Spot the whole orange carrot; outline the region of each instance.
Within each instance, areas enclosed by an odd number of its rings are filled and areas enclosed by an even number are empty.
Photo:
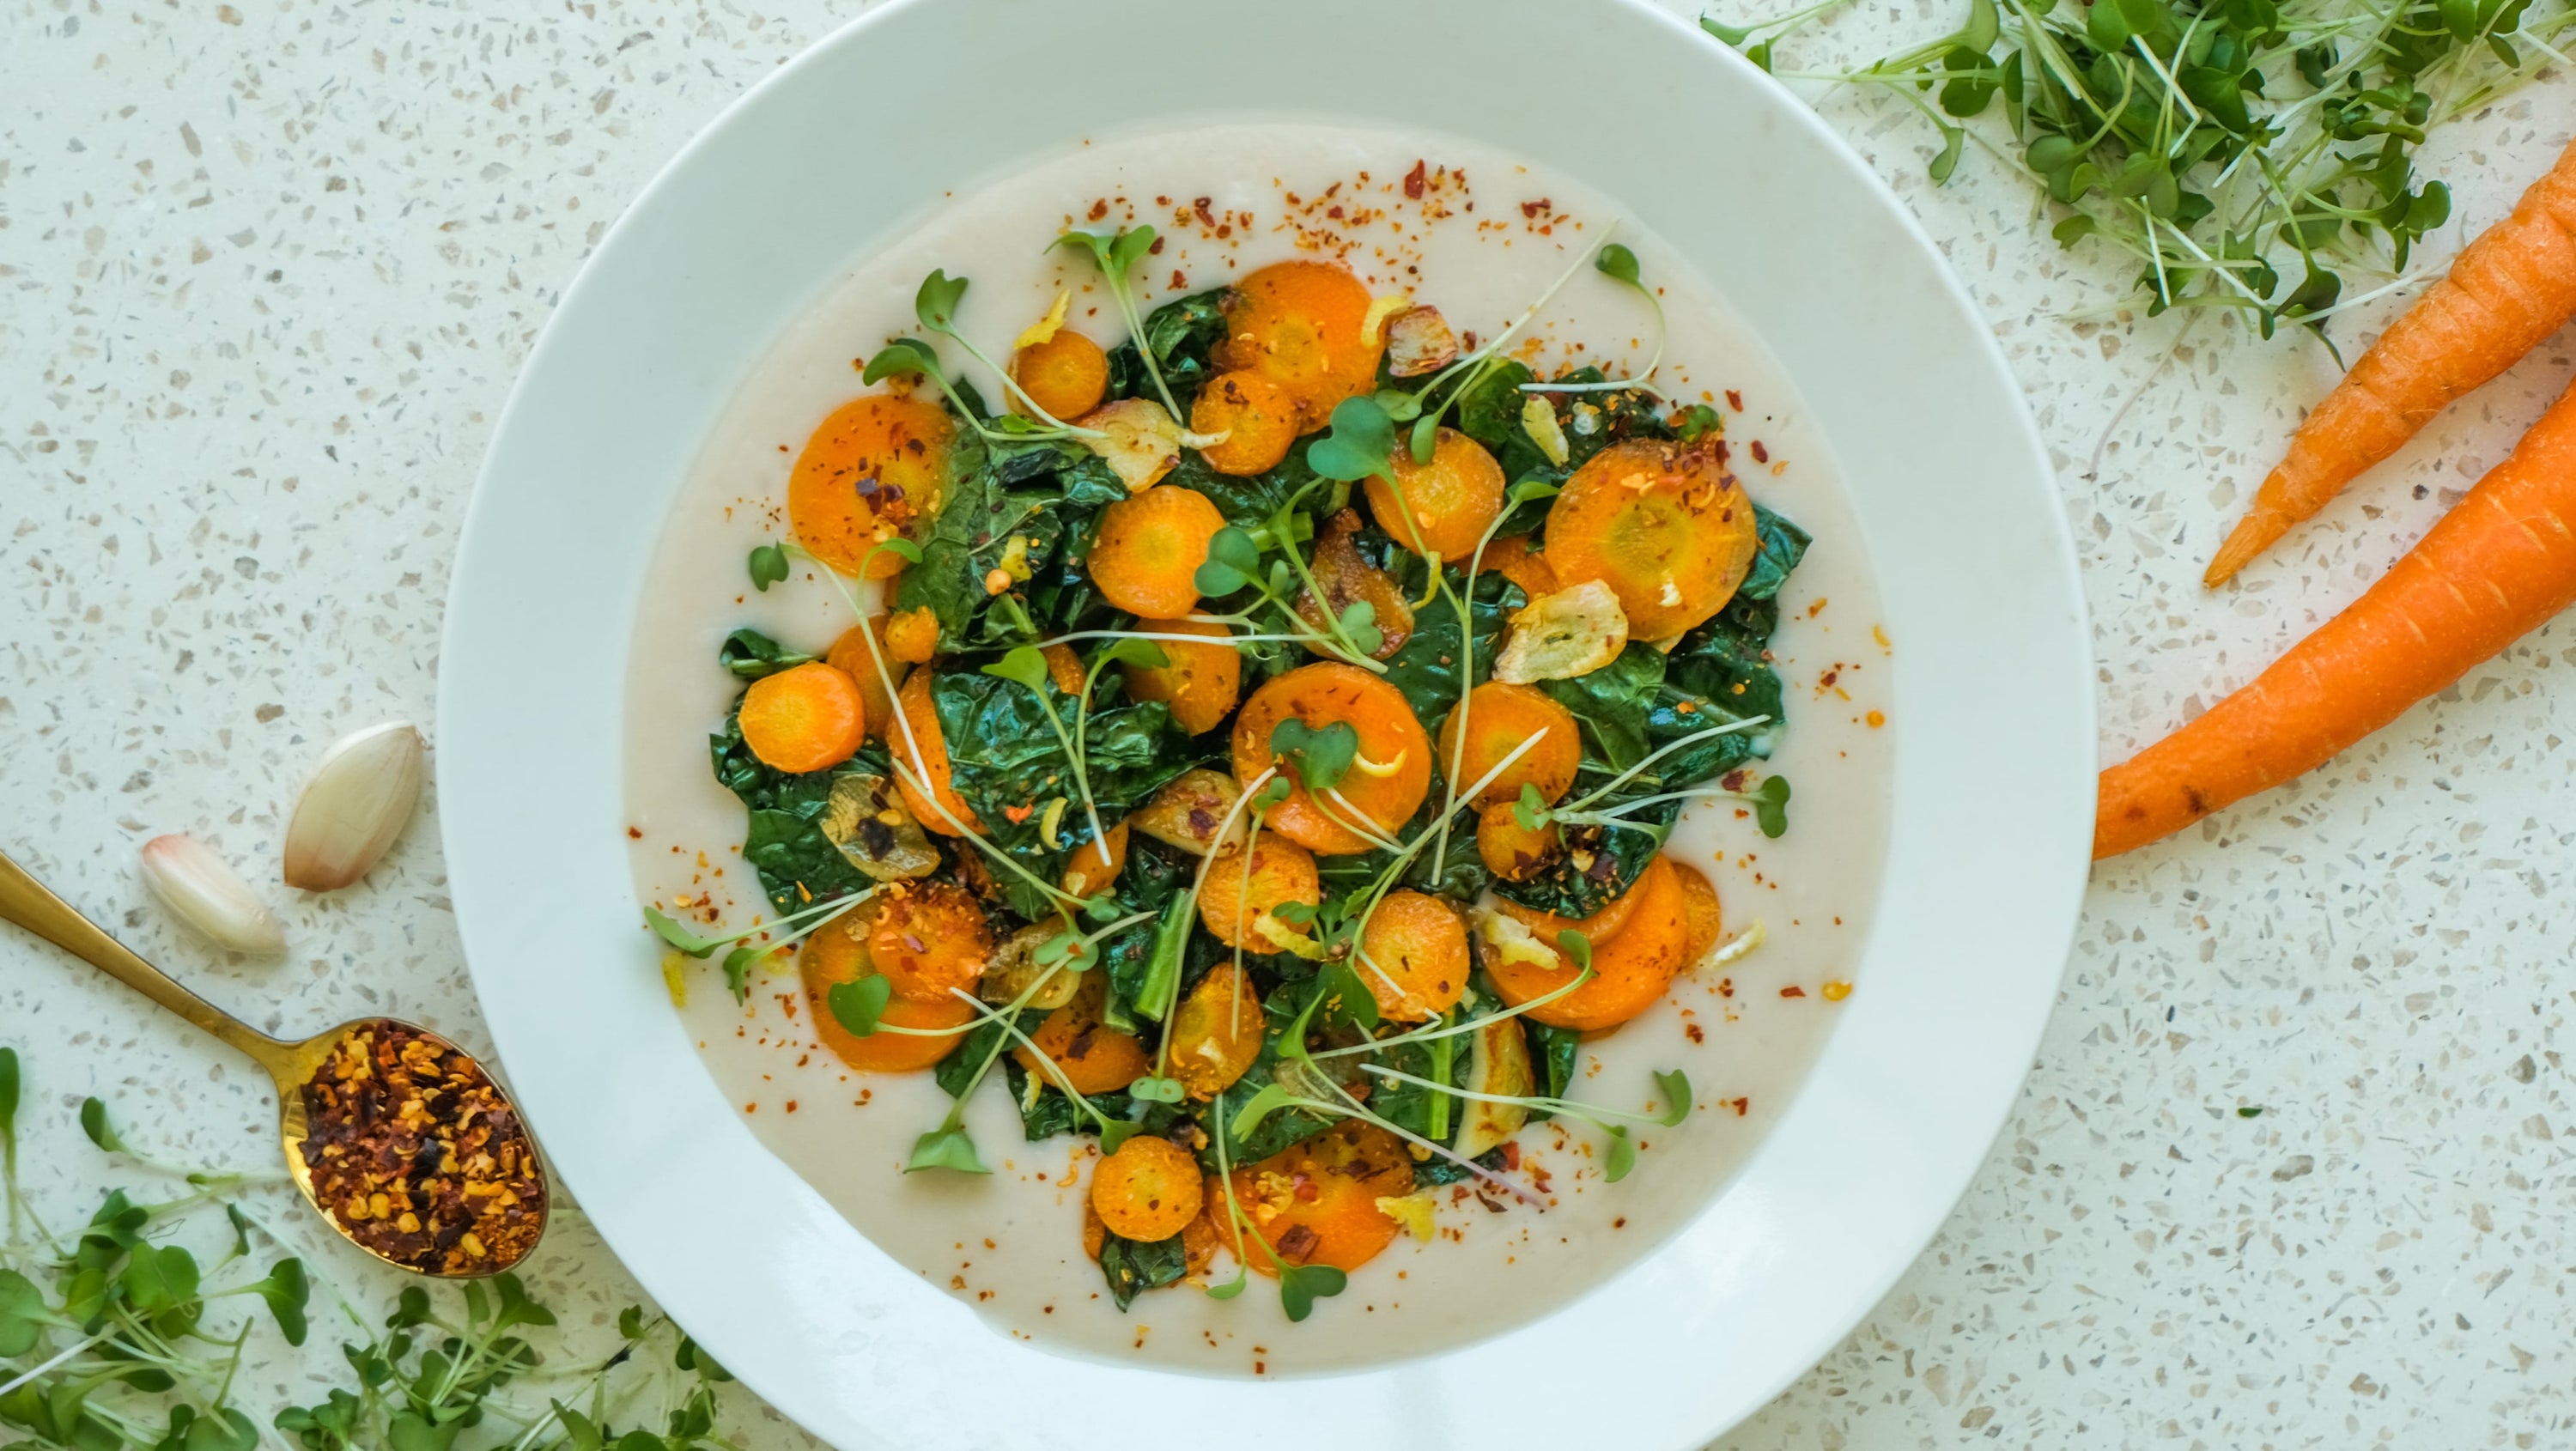
[[[2207,586],[2221,584],[2296,524],[2317,512],[2354,478],[2396,451],[2448,404],[2501,373],[2576,314],[2576,143],[2571,143],[2553,168],[2526,192],[2511,215],[2488,229],[2458,255],[2448,274],[2396,321],[2300,425],[2282,462],[2262,481],[2249,512],[2224,542],[2203,577]]]
[[[2094,855],[2097,860],[2155,841],[2246,796],[2280,784],[2328,760],[2576,602],[2576,387],[2571,387],[2501,462],[2365,595],[2297,645],[2254,680],[2178,731],[2100,777]]]

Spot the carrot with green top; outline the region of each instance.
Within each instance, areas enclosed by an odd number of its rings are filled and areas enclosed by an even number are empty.
[[[2525,193],[2510,216],[2491,227],[2460,253],[2447,274],[2388,329],[2298,428],[2283,462],[2264,479],[2246,516],[2224,542],[2203,577],[2209,587],[2223,583],[2296,524],[2314,514],[2362,472],[2393,454],[2448,404],[2496,377],[2576,315],[2576,143],[2571,143],[2552,169]]]
[[[2280,784],[2328,760],[2576,602],[2576,394],[2572,387],[2497,466],[2367,593],[2245,686],[2167,738],[2100,777],[2094,855],[2097,860],[2155,841],[2247,796]]]

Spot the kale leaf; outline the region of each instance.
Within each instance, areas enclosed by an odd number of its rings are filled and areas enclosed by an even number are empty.
[[[1115,1304],[1124,1312],[1139,1294],[1180,1281],[1187,1274],[1187,1255],[1182,1236],[1176,1235],[1162,1241],[1146,1243],[1128,1240],[1105,1232],[1099,1262]]]
[[[1758,540],[1757,554],[1736,595],[1741,600],[1774,600],[1789,574],[1802,559],[1813,538],[1805,530],[1778,514],[1755,502],[1754,507]]]
[[[1630,889],[1666,840],[1681,803],[1668,801],[1638,811],[1622,819],[1634,827],[1576,826],[1564,830],[1567,853],[1541,874],[1523,881],[1494,880],[1493,891],[1511,901],[1571,919],[1589,918]],[[1599,804],[1607,807],[1646,793],[1623,791]]]
[[[1616,772],[1634,766],[1651,751],[1647,735],[1649,720],[1667,672],[1667,658],[1650,644],[1632,640],[1612,663],[1579,678],[1541,681],[1541,688],[1576,717],[1590,758]]]
[[[1222,305],[1228,289],[1218,288],[1174,299],[1153,310],[1144,320],[1144,332],[1176,402],[1186,413],[1199,389],[1216,370],[1210,358],[1213,347],[1227,335]],[[1143,397],[1159,401],[1133,338],[1108,352],[1110,398]]]
[[[1457,611],[1444,597],[1414,611],[1414,632],[1386,663],[1386,680],[1401,690],[1423,727],[1437,738],[1440,726],[1467,686],[1490,678],[1497,637],[1509,615],[1528,603],[1520,588],[1498,573],[1478,574],[1468,607],[1474,626],[1473,681],[1462,680],[1461,632]],[[1420,599],[1428,585],[1426,561],[1406,550],[1393,550],[1386,562],[1393,579],[1409,599]],[[1453,592],[1460,592],[1464,575],[1457,567],[1443,569]]]
[[[750,681],[813,661],[816,657],[784,647],[760,631],[743,627],[732,632],[720,647],[719,659],[724,668],[738,679]]]
[[[873,885],[825,835],[821,825],[836,778],[850,774],[871,774],[891,779],[891,764],[882,747],[875,744],[830,770],[800,774],[777,771],[758,760],[741,738],[738,702],[728,713],[724,730],[709,739],[716,779],[743,802],[749,815],[742,851],[774,908],[785,913]]]
[[[932,680],[931,697],[949,753],[952,786],[994,843],[1046,881],[1058,880],[1072,851],[1093,838],[1071,760],[1037,693],[1022,684],[972,671],[943,671]],[[1087,719],[1087,776],[1103,824],[1126,816],[1170,780],[1206,758],[1209,752],[1171,722],[1166,704],[1151,702],[1095,709]],[[999,878],[1012,909],[1033,920],[1053,913],[1051,900],[1014,872]],[[1079,701],[1046,681],[1045,699],[1069,732],[1079,717]],[[1066,804],[1056,815],[1054,847],[1044,841],[1051,804],[1061,798]]]

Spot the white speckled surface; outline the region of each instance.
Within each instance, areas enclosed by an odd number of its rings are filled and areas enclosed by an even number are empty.
[[[321,746],[350,726],[428,713],[444,587],[463,502],[494,415],[545,313],[615,212],[704,120],[859,4],[325,4],[299,0],[157,6],[20,0],[0,12],[0,843],[135,945],[264,1027],[309,1028],[377,1009],[407,1014],[479,1046],[429,812],[365,886],[317,900],[270,888],[294,939],[283,965],[226,962],[181,937],[142,897],[134,852],[150,834],[189,830],[272,884],[283,808]],[[1854,1336],[1724,1447],[2569,1445],[2576,1432],[2561,1278],[2576,1249],[2560,1135],[2575,1129],[2558,1042],[2570,1014],[2576,711],[2546,694],[2576,663],[2576,627],[2562,621],[2307,781],[2099,871],[2052,1032],[1987,1169],[1926,1256]],[[2226,691],[2363,585],[2510,444],[2576,366],[2563,333],[2357,488],[2237,591],[2203,595],[2198,565],[2333,363],[2301,342],[2254,343],[2230,322],[2064,317],[2105,303],[2124,270],[2090,249],[2062,255],[2030,221],[2026,195],[1973,157],[1942,191],[1921,177],[1932,144],[1911,112],[1835,95],[1823,107],[1917,211],[1995,323],[2055,453],[2096,616],[2107,758],[2116,758]],[[71,1124],[82,1094],[112,1098],[136,1137],[197,1161],[254,1164],[270,1151],[267,1087],[245,1066],[54,951],[0,928],[0,1038],[30,1052],[31,1106],[32,1188],[64,1213],[97,1175]],[[2576,85],[2556,74],[2439,135],[2424,157],[2457,198],[2434,258],[2501,212],[2576,129]],[[541,1290],[596,1338],[634,1288],[572,1215],[537,1262]],[[1946,29],[1946,7],[1910,1],[1847,14],[1821,48],[1869,54]],[[809,1444],[744,1395],[729,1412],[758,1451]],[[254,1400],[327,1367],[281,1349],[252,1362]],[[343,1253],[319,1261],[364,1304],[394,1288]],[[2340,329],[2348,349],[2385,311]]]

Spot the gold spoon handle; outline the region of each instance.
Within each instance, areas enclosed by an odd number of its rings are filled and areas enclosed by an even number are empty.
[[[0,917],[54,943],[271,1069],[285,1060],[292,1047],[253,1029],[192,992],[138,956],[35,879],[4,853],[0,853]]]

